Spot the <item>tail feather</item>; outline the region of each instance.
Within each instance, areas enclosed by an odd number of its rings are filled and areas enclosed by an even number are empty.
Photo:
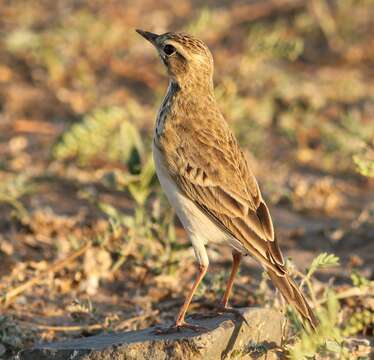
[[[282,274],[278,274],[272,270],[268,269],[267,272],[269,276],[274,284],[279,290],[288,303],[296,309],[303,318],[309,323],[311,327],[315,330],[318,324],[318,321],[313,311],[302,293],[298,287],[295,283],[287,273]]]

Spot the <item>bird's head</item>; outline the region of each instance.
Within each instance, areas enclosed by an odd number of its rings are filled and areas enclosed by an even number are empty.
[[[170,32],[160,35],[155,34],[147,31],[139,30],[135,30],[142,36],[154,45],[158,52],[162,61],[166,67],[170,78],[182,87],[189,86],[212,87],[213,81],[213,59],[211,53],[206,45],[202,41],[187,34]]]

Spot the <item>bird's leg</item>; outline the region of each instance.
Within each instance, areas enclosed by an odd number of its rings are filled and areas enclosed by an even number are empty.
[[[238,271],[242,256],[242,254],[234,250],[232,252],[233,262],[231,272],[229,279],[227,283],[225,292],[219,306],[218,307],[218,313],[231,313],[242,320],[243,321],[248,325],[247,321],[246,320],[240,312],[240,311],[233,308],[228,307],[227,305],[231,294],[234,281]]]
[[[233,260],[233,262],[230,276],[226,286],[226,289],[220,304],[223,309],[227,308],[228,301],[231,294],[232,289],[235,277],[238,271],[240,263],[242,257],[241,253],[237,252],[238,251],[233,250],[232,254]]]
[[[190,304],[192,300],[193,296],[206,273],[208,267],[203,265],[199,265],[199,273],[195,280],[193,285],[187,297],[186,298],[184,303],[179,313],[176,321],[176,325],[179,326],[185,323],[185,315]]]
[[[196,315],[195,318],[214,317],[218,315],[216,314],[231,313],[233,314],[238,318],[248,324],[246,320],[240,312],[239,310],[231,308],[227,306],[229,298],[231,294],[234,281],[235,277],[237,274],[242,256],[242,254],[235,250],[232,251],[233,262],[230,276],[227,283],[226,287],[225,292],[218,306],[215,306],[215,311],[207,314],[200,315]]]
[[[189,328],[196,331],[203,331],[207,329],[197,325],[191,324],[185,322],[185,316],[188,308],[192,300],[193,296],[206,273],[208,268],[208,265],[199,265],[199,273],[194,282],[192,287],[189,292],[187,297],[186,297],[185,301],[180,310],[175,324],[170,327],[165,329],[161,328],[156,328],[156,334],[161,334],[172,333],[178,331],[182,328]]]

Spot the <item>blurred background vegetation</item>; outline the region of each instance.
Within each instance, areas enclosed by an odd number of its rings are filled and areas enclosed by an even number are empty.
[[[194,274],[194,257],[184,233],[162,193],[156,180],[150,150],[153,125],[157,110],[167,86],[167,78],[154,50],[135,33],[135,27],[157,32],[186,31],[204,40],[214,54],[216,93],[221,109],[249,156],[273,215],[280,241],[294,274],[300,278],[320,315],[324,329],[319,337],[308,337],[300,328],[292,313],[283,351],[298,360],[308,356],[368,359],[373,338],[374,299],[373,294],[374,230],[373,226],[374,126],[374,0],[328,0],[201,1],[193,0],[165,1],[41,0],[0,2],[0,291],[2,311],[0,317],[0,357],[5,357],[37,341],[76,337],[102,331],[136,329],[172,319]],[[255,263],[249,259],[243,265],[235,286],[232,302],[235,306],[262,305],[280,306]],[[220,296],[230,268],[230,250],[209,249],[212,266],[190,310],[206,311]],[[325,342],[325,334],[331,335],[333,341]]]

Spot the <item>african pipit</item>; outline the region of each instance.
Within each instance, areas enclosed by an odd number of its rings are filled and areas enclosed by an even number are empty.
[[[275,235],[271,217],[256,180],[246,159],[238,145],[237,141],[220,111],[214,95],[213,76],[213,58],[207,46],[201,41],[187,34],[175,33],[167,33],[160,35],[141,30],[136,31],[150,42],[157,50],[169,76],[169,88],[158,112],[154,134],[153,153],[157,174],[162,187],[185,229],[192,244],[199,264],[199,273],[180,311],[173,329],[193,326],[185,322],[185,315],[196,289],[206,273],[209,262],[205,246],[210,242],[230,245],[233,249],[233,264],[231,274],[221,304],[226,308],[234,280],[242,255],[250,254],[260,262],[277,288],[285,298],[314,329],[317,321],[304,296],[289,275]]]

